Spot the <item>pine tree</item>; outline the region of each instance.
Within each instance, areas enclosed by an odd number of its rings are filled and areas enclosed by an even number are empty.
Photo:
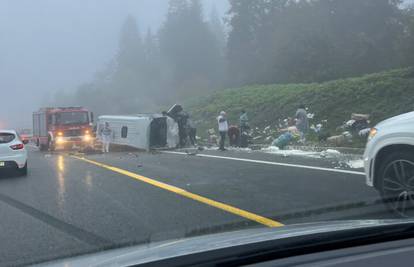
[[[182,95],[190,95],[199,94],[201,90],[208,88],[214,87],[217,82],[217,70],[219,62],[220,53],[218,49],[218,44],[203,17],[203,8],[199,0],[193,0],[189,2],[181,0],[171,0],[169,11],[167,18],[160,31],[160,44],[161,56],[168,67],[171,78],[171,84],[174,90],[178,92]]]
[[[123,25],[121,30],[121,34],[119,44],[119,49],[117,57],[117,61],[118,65],[121,69],[139,70],[139,65],[143,63],[144,55],[144,48],[135,18],[129,15]]]

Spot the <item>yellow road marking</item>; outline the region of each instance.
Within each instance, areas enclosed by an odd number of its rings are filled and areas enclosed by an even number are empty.
[[[188,198],[217,208],[259,223],[269,227],[279,227],[284,226],[284,224],[250,212],[204,197],[187,191],[183,189],[146,177],[115,167],[111,166],[91,160],[81,157],[76,156],[72,156],[72,157],[89,163],[112,171],[129,177],[146,183],[154,186],[177,194]]]

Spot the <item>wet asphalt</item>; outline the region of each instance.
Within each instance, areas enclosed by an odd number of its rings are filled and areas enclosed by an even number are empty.
[[[303,168],[299,166],[314,166],[325,168],[350,170],[337,159],[328,158],[276,155],[253,151],[231,151],[221,152],[213,150],[199,151],[188,150],[181,154],[169,154],[161,152],[115,152],[108,154],[74,154],[65,152],[45,153],[29,147],[29,173],[27,177],[19,177],[10,172],[0,171],[0,266],[19,265],[39,262],[113,248],[247,228],[268,226],[208,204],[216,201],[286,225],[319,221],[353,219],[374,219],[393,218],[382,205],[375,190],[366,186],[364,175]],[[164,188],[80,159],[79,157],[135,174],[167,185],[204,198],[209,201],[203,202],[175,193]],[[273,165],[250,161],[239,161],[234,159],[242,159],[291,164],[298,166]],[[219,156],[219,158],[198,156],[197,154]],[[363,169],[351,169],[361,173]]]

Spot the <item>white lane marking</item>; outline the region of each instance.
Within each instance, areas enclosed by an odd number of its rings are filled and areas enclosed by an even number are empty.
[[[343,173],[357,175],[361,175],[365,176],[365,172],[361,172],[346,170],[329,168],[319,167],[304,165],[292,164],[276,162],[257,160],[241,158],[228,157],[211,155],[205,154],[197,154],[193,156],[201,157],[210,158],[222,159],[238,161],[263,164],[281,166],[288,167],[292,167],[305,169],[309,169],[322,171],[326,171],[339,173]],[[188,155],[187,153],[182,152],[166,151],[161,152],[167,154]]]

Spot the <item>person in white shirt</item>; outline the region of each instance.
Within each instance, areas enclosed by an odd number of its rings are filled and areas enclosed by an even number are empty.
[[[170,117],[166,111],[163,111],[162,114],[165,118],[166,116],[167,128],[167,137],[166,135],[167,143],[167,147],[170,148],[176,148],[179,144],[180,139],[179,138],[179,129],[178,125],[174,119]]]
[[[220,145],[219,150],[223,150],[222,151],[226,150],[224,146],[225,142],[225,140],[228,130],[228,124],[226,116],[226,112],[222,111],[221,111],[219,116],[217,118],[218,124],[218,128],[220,135]]]
[[[101,129],[101,139],[103,144],[102,151],[104,153],[109,153],[109,149],[112,136],[112,131],[110,127],[108,121],[107,123],[106,121],[103,129]]]

